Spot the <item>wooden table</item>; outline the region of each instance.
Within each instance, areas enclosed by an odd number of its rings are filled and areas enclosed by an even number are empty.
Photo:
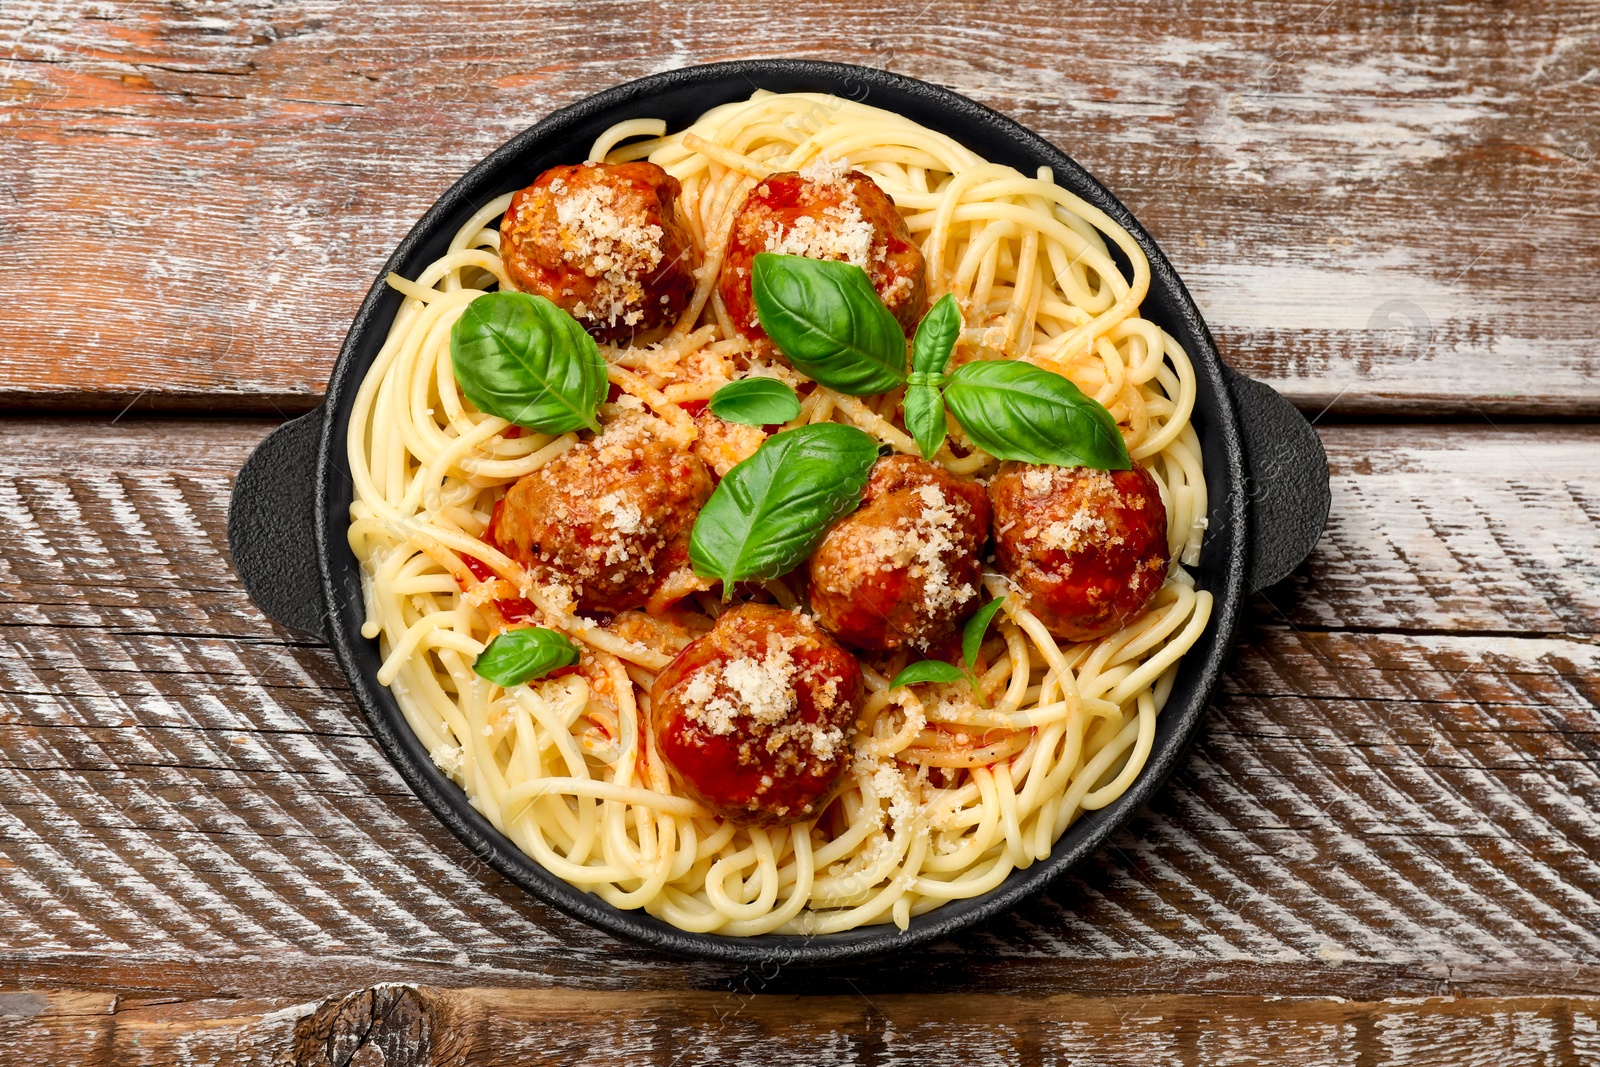
[[[976,0],[668,4],[3,0],[0,25],[0,570],[0,1064],[905,1063],[1562,1065],[1600,1061],[1600,381],[1599,9],[1583,0],[1438,3],[993,4]],[[1299,575],[1251,603],[1234,667],[1196,747],[1160,798],[1087,867],[999,923],[928,950],[838,971],[758,973],[667,959],[611,940],[539,905],[473,860],[419,804],[373,745],[328,651],[264,620],[231,573],[223,536],[231,475],[276,420],[315,405],[349,316],[391,246],[453,177],[519,128],[601,86],[688,62],[798,54],[881,65],[951,86],[1031,124],[1097,173],[1153,230],[1197,296],[1229,362],[1279,388],[1316,419],[1332,461],[1334,510],[1322,545]]]

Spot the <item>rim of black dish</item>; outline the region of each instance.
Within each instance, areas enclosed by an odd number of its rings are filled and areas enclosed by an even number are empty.
[[[552,113],[490,154],[449,188],[395,248],[364,300],[351,326],[328,386],[316,476],[315,539],[332,646],[380,746],[416,794],[474,855],[545,903],[612,935],[667,952],[730,963],[819,965],[861,959],[940,940],[1005,913],[1091,856],[1147,802],[1175,768],[1205,713],[1233,640],[1245,583],[1249,531],[1240,430],[1215,346],[1194,302],[1153,239],[1114,196],[1059,149],[1005,116],[942,87],[877,69],[810,60],[770,59],[713,64],[665,72],[613,87]],[[1051,166],[1056,182],[1102,210],[1132,235],[1150,260],[1151,286],[1141,312],[1183,342],[1195,367],[1198,393],[1193,419],[1202,441],[1207,482],[1215,487],[1196,582],[1217,598],[1212,619],[1196,646],[1185,656],[1145,768],[1120,798],[1068,827],[1045,860],[1012,872],[996,889],[978,897],[952,901],[912,919],[906,931],[885,923],[829,934],[740,937],[687,932],[641,910],[622,911],[544,870],[470,806],[464,792],[436,767],[406,723],[389,689],[376,681],[377,643],[359,637],[363,611],[358,569],[345,539],[351,490],[345,446],[351,403],[402,299],[382,280],[391,270],[410,277],[475,209],[502,192],[521,187],[553,163],[578,161],[597,132],[622,118],[663,117],[675,130],[716,104],[746,98],[757,89],[830,93],[894,111],[947,134],[987,159],[1023,168]]]

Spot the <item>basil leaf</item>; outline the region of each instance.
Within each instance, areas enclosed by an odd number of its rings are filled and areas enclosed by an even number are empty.
[[[919,384],[908,387],[903,400],[903,410],[906,427],[915,440],[924,459],[931,461],[947,436],[947,424],[945,414],[945,404],[939,389],[930,385]]]
[[[948,293],[935,303],[918,325],[912,345],[912,364],[914,372],[929,374],[942,374],[948,362],[963,325],[963,320],[959,305],[953,294]]]
[[[1004,603],[1005,597],[1003,596],[989,602],[979,609],[966,623],[963,630],[962,645],[963,657],[969,671],[974,671],[978,654],[991,622]]]
[[[1131,466],[1126,446],[1109,411],[1083,393],[1065,377],[1019,360],[967,362],[948,377],[943,400],[976,445],[997,458],[1060,466],[1083,466],[1103,470],[1126,470]]]
[[[967,678],[967,674],[954,665],[938,660],[922,660],[908,665],[896,675],[889,685],[891,690],[901,686],[922,683],[951,683]]]
[[[798,370],[824,385],[854,396],[882,393],[903,383],[906,377],[906,342],[901,326],[880,300],[865,271],[850,263],[771,253],[757,253],[752,266],[752,292],[759,323],[776,345]]]
[[[719,388],[706,405],[713,415],[725,421],[755,426],[787,423],[801,412],[801,404],[794,390],[778,379],[767,377],[753,377],[733,381]]]
[[[735,582],[749,578],[771,579],[786,573],[810,554],[833,520],[856,507],[878,454],[877,441],[859,429],[835,423],[819,423],[784,431],[769,437],[753,455],[737,465],[722,479],[697,518],[691,534],[688,557],[697,576],[721,578],[726,598]]]
[[[546,298],[532,294],[505,291],[486,294],[473,300],[451,331],[451,355],[454,374],[465,396],[480,410],[536,432],[561,433],[586,427],[599,433],[596,411],[607,390],[607,367],[594,341],[575,319]]]
[[[474,670],[479,676],[506,688],[543,676],[552,670],[576,663],[579,657],[577,646],[562,633],[542,627],[527,627],[503,631],[492,639],[474,663]]]
[[[944,371],[960,333],[963,322],[958,302],[952,294],[945,294],[918,324],[912,347],[912,371],[903,403],[904,421],[924,458],[931,461],[947,435],[945,407],[940,391],[945,381]]]

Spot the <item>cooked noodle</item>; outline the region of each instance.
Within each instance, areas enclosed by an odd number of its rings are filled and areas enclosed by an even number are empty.
[[[884,111],[821,94],[763,94],[717,108],[677,135],[649,118],[622,123],[600,136],[593,151],[612,162],[648,157],[682,182],[681,204],[704,261],[688,312],[664,338],[649,347],[603,348],[613,384],[645,405],[665,438],[686,445],[696,430],[682,404],[707,398],[750,358],[715,290],[734,212],[760,176],[838,159],[870,175],[893,199],[926,256],[929,301],[954,291],[963,309],[969,355],[1026,359],[1067,376],[1117,418],[1132,456],[1156,476],[1167,511],[1172,569],[1151,607],[1120,632],[1095,642],[1061,645],[1011,596],[983,648],[979,680],[991,706],[981,707],[964,684],[887,690],[905,655],[862,660],[868,688],[843,789],[817,821],[772,830],[736,826],[675,791],[648,731],[649,683],[680,647],[704,628],[630,612],[605,627],[573,614],[558,589],[538,586],[519,565],[482,540],[494,504],[510,485],[577,443],[577,436],[522,433],[465,402],[452,375],[448,332],[469,302],[505,279],[497,227],[510,195],[485,204],[417,280],[391,279],[405,299],[355,401],[348,447],[355,492],[348,539],[363,568],[367,638],[377,638],[388,683],[414,732],[487,819],[550,872],[620,908],[641,908],[683,929],[744,936],[770,932],[824,933],[909,917],[996,888],[1009,873],[1043,858],[1075,818],[1115,801],[1142,770],[1181,658],[1207,625],[1212,602],[1184,570],[1196,562],[1208,507],[1198,439],[1189,420],[1197,391],[1190,361],[1176,340],[1137,314],[1151,277],[1142,249],[1105,215],[1051,180],[986,162],[946,136]],[[473,659],[507,623],[499,601],[527,598],[545,625],[561,629],[586,649],[583,671],[503,690],[473,673]],[[899,393],[863,399],[816,387],[793,424],[830,419],[855,425],[906,454],[917,448],[895,421]],[[962,476],[992,474],[993,458],[946,444],[936,460]],[[786,608],[804,598],[782,580],[767,583],[768,595]],[[682,606],[715,615],[716,598],[703,592]],[[992,597],[1009,592],[1004,576],[989,571],[983,580]],[[1132,266],[1129,279],[1114,266],[1112,244]]]

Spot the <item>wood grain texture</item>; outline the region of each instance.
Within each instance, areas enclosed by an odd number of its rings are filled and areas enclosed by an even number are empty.
[[[1323,436],[1330,455],[1333,507],[1313,564],[1267,595],[1268,603],[1282,603],[1287,623],[1303,628],[1446,633],[1591,636],[1600,630],[1600,490],[1592,474],[1600,454],[1600,428],[1592,426],[1434,426],[1347,426],[1325,429]]]
[[[1004,919],[947,943],[864,967],[770,974],[673,961],[616,942],[537,904],[475,861],[421,808],[370,740],[329,652],[265,621],[244,596],[222,550],[229,480],[268,422],[0,421],[0,982],[22,990],[70,989],[176,1002],[231,1018],[313,1004],[330,993],[387,982],[577,990],[625,1006],[648,991],[918,998],[973,989],[1011,999],[1005,1040],[1062,1050],[1109,1033],[1029,1014],[1038,996],[1077,996],[1094,1019],[1122,1018],[1152,997],[1231,995],[1169,1062],[1221,1062],[1198,1043],[1231,1033],[1252,1048],[1286,1011],[1289,1044],[1350,1032],[1382,1063],[1382,1035],[1427,1037],[1410,1062],[1438,1062],[1458,1030],[1502,1053],[1519,1048],[1523,1008],[1486,1003],[1426,1026],[1389,1025],[1385,998],[1600,996],[1600,647],[1593,641],[1600,519],[1592,481],[1600,438],[1591,428],[1522,427],[1475,451],[1476,430],[1442,428],[1403,437],[1376,427],[1326,428],[1335,502],[1329,534],[1302,574],[1254,602],[1233,668],[1199,742],[1160,797],[1088,865]],[[1533,1010],[1530,1063],[1569,1063],[1579,1016]],[[671,1060],[592,1020],[573,1037],[627,1063]],[[55,1034],[100,1056],[130,1031],[97,1018]],[[1280,1006],[1271,997],[1345,997],[1366,1007]],[[1150,1016],[1149,1033],[1170,1033],[1198,1003]],[[889,1045],[839,1057],[888,1061]]]
[[[564,3],[387,3],[8,0],[0,13],[0,329],[10,342],[0,373],[0,405],[121,409],[130,403],[287,414],[315,403],[353,309],[391,247],[437,195],[470,164],[533,120],[604,85],[689,63],[767,55],[811,56],[879,65],[952,86],[1031,125],[1097,173],[1156,234],[1197,296],[1230,360],[1312,410],[1595,415],[1600,409],[1600,367],[1594,359],[1600,231],[1597,225],[1600,12],[1583,0],[1417,4],[1240,1],[1172,8],[1156,0],[1114,6],[898,0],[803,5]]]
[[[1598,416],[1600,10],[1582,0],[1120,4],[889,0],[788,5],[379,0],[2,0],[0,21],[0,408],[104,410],[119,420],[0,418],[0,1065],[803,1064],[1388,1064],[1508,1067],[1600,1064],[1600,426],[1503,422]],[[759,971],[671,960],[614,941],[539,905],[474,859],[421,807],[374,745],[327,650],[267,621],[244,595],[223,548],[231,476],[277,418],[316,403],[351,314],[387,252],[443,189],[493,147],[547,113],[606,85],[688,63],[787,54],[868,63],[949,85],[1034,127],[1096,173],[1153,231],[1195,294],[1228,360],[1314,413],[1461,417],[1463,423],[1326,426],[1334,499],[1328,531],[1308,566],[1251,602],[1222,695],[1172,783],[1091,863],[998,922],[931,948],[848,969]],[[259,413],[272,421],[140,420],[142,410]]]
[[[776,1067],[914,1063],[928,1067],[980,1064],[1129,1067],[1246,1064],[1292,1067],[1337,1063],[1429,1067],[1557,1067],[1593,1063],[1599,1053],[1600,999],[1575,997],[1434,999],[1376,1002],[1261,997],[969,996],[953,1015],[944,997],[838,995],[802,997],[738,993],[602,994],[562,990],[444,989],[392,984],[314,1003],[278,999],[125,1001],[69,991],[11,994],[23,1011],[0,1019],[12,1055],[42,1054],[61,1067],[343,1067],[352,1063],[393,1067],[487,1067],[491,1065],[646,1065],[759,1062]]]

